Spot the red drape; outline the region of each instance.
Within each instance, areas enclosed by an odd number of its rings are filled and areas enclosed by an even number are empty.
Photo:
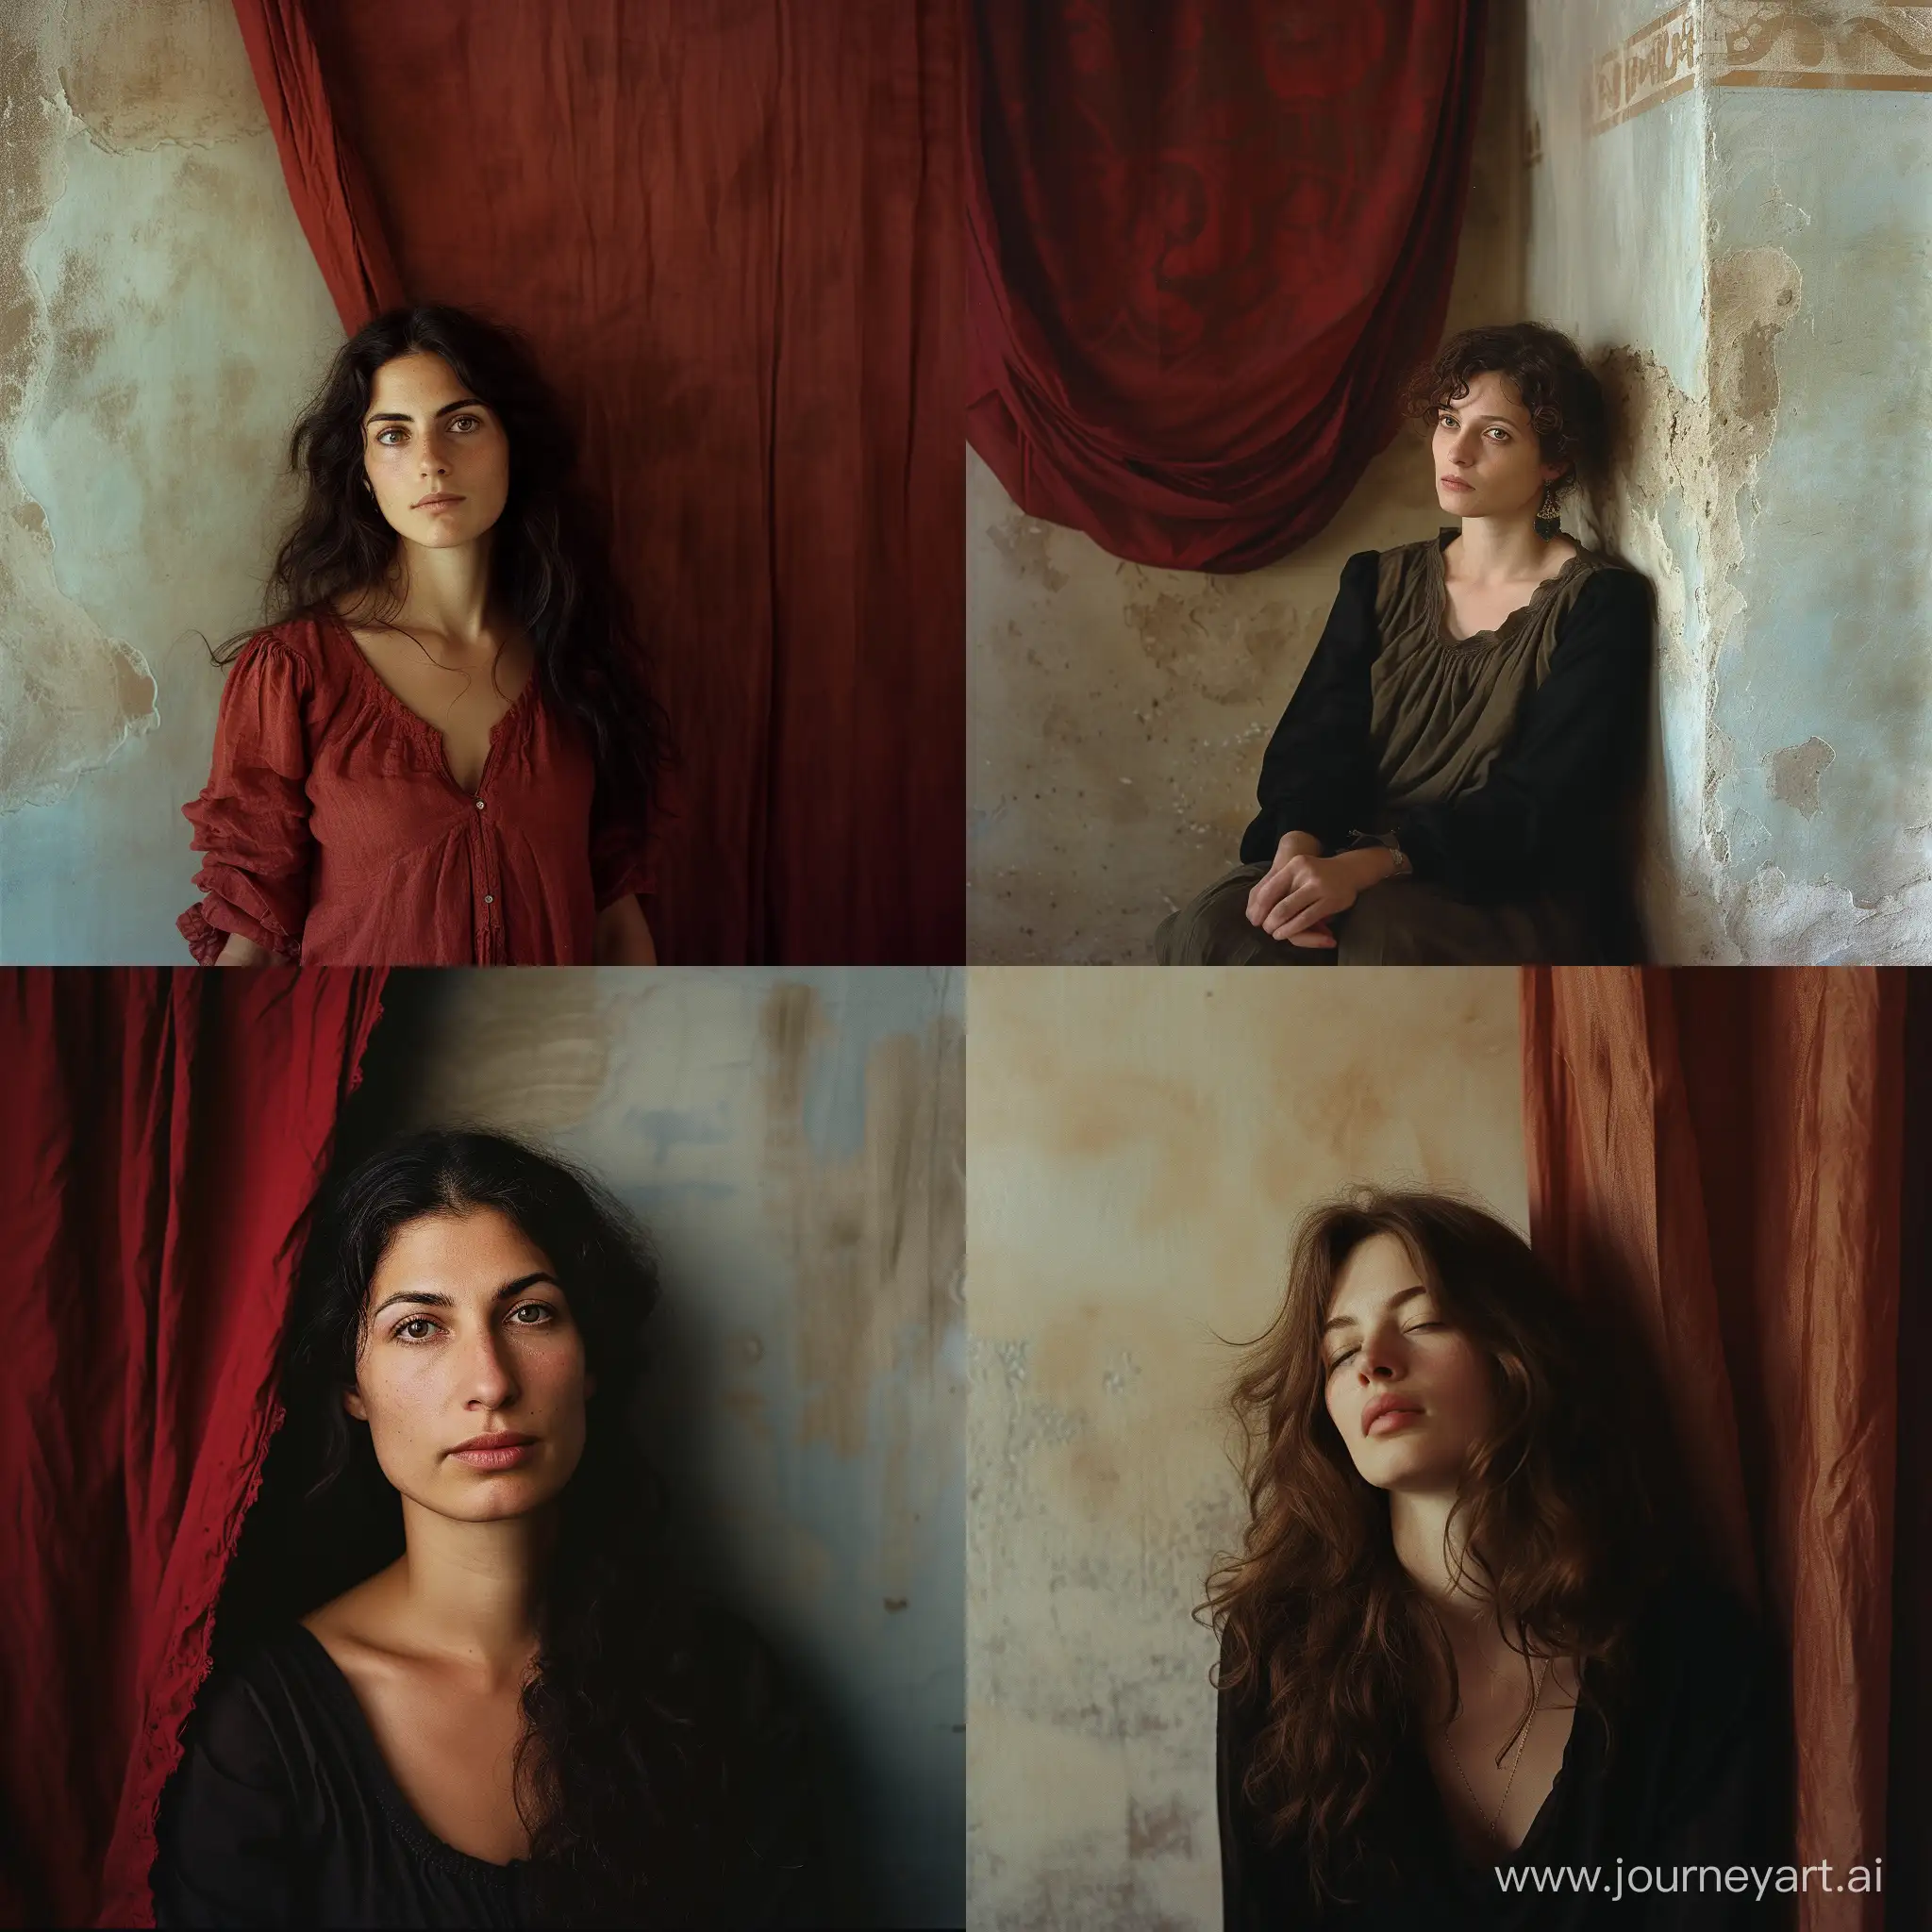
[[[1581,1293],[1614,1296],[1645,1328],[1668,1388],[1687,1491],[1711,1548],[1790,1644],[1796,1738],[1798,1857],[1845,1867],[1885,1852],[1898,1405],[1906,986],[1903,973],[1854,968],[1703,971],[1533,968],[1523,978],[1524,1094],[1533,1243]],[[1806,1932],[1878,1932],[1884,1899],[1810,1890],[1800,1909]]]
[[[664,958],[682,961],[957,962],[964,941],[964,697],[958,27],[952,0],[670,0],[620,8],[596,0],[235,1],[295,207],[347,326],[400,295],[475,307],[524,328],[580,420],[592,488],[609,504],[622,569],[655,642],[660,688],[682,756],[653,921]]]
[[[968,438],[1026,512],[1083,530],[1116,556],[1146,564],[1236,572],[1272,562],[1322,529],[1395,429],[1395,394],[1413,366],[1434,349],[1447,303],[1478,106],[1487,0],[1361,0],[1318,8],[1266,0],[977,0],[969,120],[967,232]]]
[[[6,1229],[0,1508],[0,1915],[16,1924],[148,1924],[154,1812],[208,1656],[212,1607],[273,1428],[273,1376],[303,1215],[328,1158],[335,1124],[379,1008],[379,974],[18,969],[1,977],[0,1225]]]

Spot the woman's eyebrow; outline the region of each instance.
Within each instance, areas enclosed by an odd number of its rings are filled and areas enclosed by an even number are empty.
[[[1394,1307],[1419,1295],[1426,1295],[1429,1291],[1425,1285],[1418,1284],[1392,1295],[1386,1306]],[[1329,1332],[1341,1327],[1359,1327],[1359,1321],[1354,1316],[1344,1314],[1329,1318],[1324,1324],[1321,1332],[1325,1337]]]
[[[487,407],[477,399],[471,397],[462,397],[442,406],[433,412],[433,419],[440,418],[459,409],[469,408],[478,408]],[[397,422],[409,423],[415,420],[409,412],[394,411],[372,412],[363,419],[365,425],[377,422]]]
[[[372,1321],[391,1307],[401,1304],[449,1308],[455,1305],[453,1298],[446,1294],[425,1291],[401,1291],[390,1296],[370,1314]],[[544,1283],[560,1289],[560,1285],[546,1271],[536,1271],[506,1283],[495,1291],[492,1300],[497,1303],[509,1298],[539,1283]]]

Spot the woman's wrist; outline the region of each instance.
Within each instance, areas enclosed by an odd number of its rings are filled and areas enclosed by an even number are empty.
[[[1372,844],[1341,853],[1330,862],[1346,868],[1345,875],[1357,891],[1365,891],[1391,877],[1397,871],[1396,858],[1385,845]]]

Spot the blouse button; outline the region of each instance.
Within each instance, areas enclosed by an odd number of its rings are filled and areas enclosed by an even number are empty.
[[[493,895],[490,894],[484,894],[484,904],[489,905],[493,904]]]
[[[481,797],[477,797],[475,801],[475,807],[479,811],[485,809],[485,802]]]

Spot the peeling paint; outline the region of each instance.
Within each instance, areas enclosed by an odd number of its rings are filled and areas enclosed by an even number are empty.
[[[194,859],[179,808],[204,783],[222,679],[206,648],[255,616],[267,560],[291,502],[283,474],[288,428],[342,332],[291,208],[231,7],[223,0],[56,0],[0,11],[0,162],[9,216],[0,242],[0,959],[75,963],[185,960],[174,919],[192,899]]]
[[[1767,789],[1773,796],[1807,817],[1816,816],[1823,808],[1819,789],[1823,774],[1835,758],[1834,747],[1815,736],[1799,745],[1774,752],[1766,761],[1769,767]]]
[[[9,456],[19,426],[44,388],[55,349],[56,318],[27,264],[26,252],[66,188],[63,140],[73,124],[48,59],[49,16],[42,16],[34,39],[25,21],[0,29],[0,185],[10,215],[0,248],[0,812],[60,798],[86,771],[106,763],[131,736],[158,725],[157,686],[144,657],[130,644],[108,635],[55,580],[54,542],[43,507],[25,491]]]
[[[1932,375],[1898,348],[1932,331],[1932,290],[1923,267],[1932,238],[1932,141],[1919,95],[1847,88],[1738,88],[1701,79],[1629,121],[1587,137],[1556,107],[1591,62],[1650,19],[1637,0],[1529,0],[1531,105],[1548,132],[1532,190],[1528,273],[1534,307],[1596,347],[1622,422],[1610,487],[1591,506],[1600,539],[1647,574],[1659,591],[1659,677],[1639,884],[1654,958],[1690,963],[1899,962],[1932,958],[1932,614],[1924,593],[1932,558],[1932,447],[1907,428],[1932,409]],[[1837,30],[1846,8],[1801,9]]]

